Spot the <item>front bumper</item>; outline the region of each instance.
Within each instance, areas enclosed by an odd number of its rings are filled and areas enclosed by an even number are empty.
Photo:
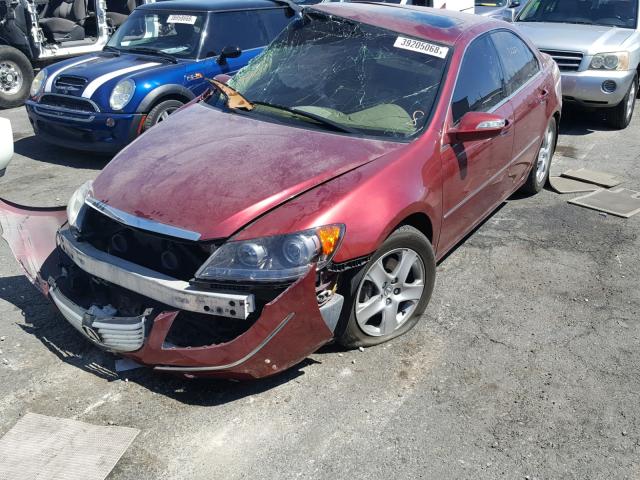
[[[0,200],[0,221],[5,239],[35,285],[52,300],[69,323],[85,337],[100,348],[121,354],[158,370],[181,373],[190,376],[211,376],[240,379],[257,378],[275,374],[298,363],[332,338],[342,308],[343,298],[337,294],[319,309],[315,287],[315,269],[310,269],[308,273],[263,307],[259,316],[239,335],[224,342],[202,346],[176,346],[167,340],[173,325],[187,310],[169,305],[170,297],[181,289],[165,291],[155,302],[149,297],[149,308],[140,315],[118,316],[115,308],[110,305],[100,304],[83,307],[66,295],[59,287],[56,279],[65,277],[62,256],[89,275],[98,264],[104,269],[97,278],[108,277],[107,283],[114,289],[131,289],[138,295],[155,285],[163,285],[154,278],[141,278],[138,272],[127,272],[115,257],[103,253],[98,256],[63,230],[55,234],[66,221],[63,209],[42,211],[18,206]],[[189,309],[205,305],[217,294],[209,291],[189,290],[189,297],[198,297]],[[204,316],[204,322],[217,322],[218,316]],[[227,314],[227,321],[246,322],[245,318],[230,318]],[[73,258],[65,252],[76,249]]]
[[[562,92],[564,100],[589,107],[612,107],[617,105],[622,101],[628,90],[635,75],[636,71],[610,71],[589,70],[577,72],[562,72],[561,76],[562,80]],[[603,87],[604,82],[615,82],[615,89],[611,92],[606,91]]]
[[[139,134],[139,127],[144,118],[143,114],[134,113],[128,114],[117,114],[101,112],[78,113],[40,104],[32,100],[27,100],[25,104],[29,119],[37,136],[49,143],[67,148],[91,152],[112,154],[118,152],[136,138]],[[115,124],[111,127],[107,126],[107,119],[112,119]]]

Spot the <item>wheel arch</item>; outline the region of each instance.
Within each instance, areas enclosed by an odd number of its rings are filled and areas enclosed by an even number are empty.
[[[406,225],[411,226],[415,228],[419,231],[426,236],[430,243],[435,247],[434,243],[433,232],[433,224],[431,220],[427,214],[423,212],[417,212],[411,214],[402,220],[401,222],[391,229],[391,233],[401,227]]]
[[[137,110],[142,113],[147,113],[156,105],[162,101],[171,100],[178,100],[187,103],[196,97],[192,91],[181,85],[173,84],[168,85],[163,85],[156,88],[147,94],[140,103]]]

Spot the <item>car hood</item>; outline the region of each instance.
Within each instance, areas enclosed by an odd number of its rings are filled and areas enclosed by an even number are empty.
[[[94,197],[111,206],[138,217],[199,233],[202,239],[227,238],[257,217],[305,191],[395,150],[404,148],[407,144],[367,139],[261,121],[243,114],[226,113],[202,104],[193,104],[172,115],[169,119],[146,132],[112,160],[94,182]]]
[[[146,76],[157,74],[159,70],[165,71],[176,70],[182,71],[185,67],[181,64],[172,64],[152,56],[124,54],[117,56],[106,54],[97,54],[54,65],[48,68],[48,77],[45,86],[45,92],[56,93],[88,98],[94,98],[99,96],[102,89],[106,89],[110,93],[116,83],[126,77],[141,83]],[[66,82],[57,82],[59,78],[65,76],[76,77],[80,82],[71,86]]]
[[[519,22],[515,22],[516,27],[531,39],[536,46],[540,49],[581,52],[586,55],[619,50],[623,47],[623,43],[633,34],[634,30],[603,26],[557,23]]]

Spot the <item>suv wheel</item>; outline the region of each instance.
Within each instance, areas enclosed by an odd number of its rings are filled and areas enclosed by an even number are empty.
[[[609,121],[612,127],[619,130],[624,129],[628,126],[632,118],[638,92],[638,76],[636,75],[629,88],[629,90],[621,102],[617,106],[612,108],[609,113]]]
[[[34,75],[33,69],[29,60],[22,52],[12,47],[6,46],[0,46],[0,108],[11,108],[19,106],[23,104],[28,95]]]
[[[143,127],[144,132],[153,126],[165,120],[178,109],[184,105],[184,103],[178,100],[166,100],[159,103],[155,106],[152,109],[145,120]]]

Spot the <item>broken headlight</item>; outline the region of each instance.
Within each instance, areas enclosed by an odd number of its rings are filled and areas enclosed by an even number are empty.
[[[290,234],[258,238],[250,240],[230,241],[218,248],[196,274],[197,278],[205,280],[228,281],[247,281],[266,282],[289,281],[298,278],[308,271],[312,264],[316,264],[318,269],[323,268],[333,257],[344,235],[344,225],[328,225]]]
[[[79,228],[79,223],[80,215],[84,207],[86,199],[92,194],[92,181],[88,181],[82,185],[74,192],[69,201],[67,207],[67,216],[69,225],[77,229]]]

